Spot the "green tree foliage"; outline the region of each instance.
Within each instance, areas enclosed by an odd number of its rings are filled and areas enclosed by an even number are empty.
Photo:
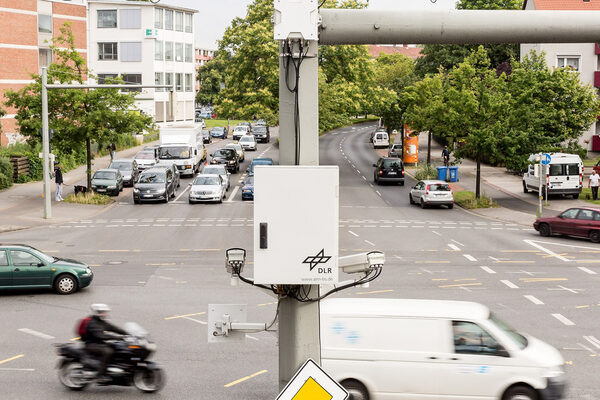
[[[2,118],[5,114],[6,116],[6,111],[1,107],[0,108],[0,118]],[[2,125],[0,122],[0,133],[2,133]]]
[[[86,153],[88,188],[91,184],[92,141],[102,146],[112,142],[117,142],[120,137],[140,132],[151,127],[152,117],[141,114],[134,106],[134,95],[130,93],[120,93],[118,89],[97,89],[93,90],[71,89],[53,89],[48,91],[49,127],[55,131],[51,144],[65,156]],[[92,75],[86,65],[86,61],[75,48],[74,39],[69,22],[65,23],[51,47],[56,61],[48,67],[48,82],[85,84],[87,77]],[[28,141],[33,145],[41,140],[38,134],[41,124],[41,76],[33,73],[32,78],[35,82],[26,86],[20,90],[7,92],[8,104],[17,109],[16,117],[22,134],[29,137]]]
[[[427,74],[435,74],[441,66],[448,71],[459,64],[474,51],[480,46],[478,45],[448,45],[432,44],[430,45],[424,45],[422,53],[425,55],[417,60],[416,71],[419,76],[424,76]],[[457,9],[474,10],[486,10],[519,9],[522,7],[522,0],[460,0],[457,4]],[[512,58],[519,58],[519,44],[488,44],[484,46],[490,60],[491,67],[496,68],[501,64],[505,62],[509,62]]]
[[[196,95],[196,103],[204,105],[214,105],[221,89],[221,85],[225,83],[224,79],[226,62],[223,58],[217,55],[216,58],[206,63],[198,69],[198,79],[200,83],[199,89]]]

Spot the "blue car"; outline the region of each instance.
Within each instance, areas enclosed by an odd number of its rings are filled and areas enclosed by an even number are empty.
[[[251,163],[248,169],[247,170],[249,176],[253,176],[254,172],[254,166],[257,165],[274,165],[273,159],[269,158],[254,158]]]
[[[226,139],[227,137],[227,128],[225,127],[215,127],[211,129],[211,135],[213,138],[217,138]]]
[[[254,200],[254,176],[249,176],[245,181],[243,184],[242,189],[242,200]]]

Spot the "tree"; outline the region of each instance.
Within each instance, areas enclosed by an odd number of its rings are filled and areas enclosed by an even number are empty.
[[[479,45],[447,45],[433,44],[431,45],[424,45],[422,53],[425,55],[417,60],[416,71],[419,76],[424,76],[427,74],[435,74],[441,66],[446,70],[450,70],[455,66],[462,62],[472,51],[476,51]],[[487,10],[520,9],[522,6],[522,0],[460,0],[457,4],[457,9],[474,10]],[[490,60],[491,67],[496,68],[501,64],[509,61],[513,58],[519,58],[519,44],[488,44],[484,46]]]
[[[120,93],[118,89],[97,89],[93,90],[75,89],[53,89],[48,91],[49,127],[55,131],[51,144],[60,150],[64,154],[78,154],[85,150],[87,167],[87,186],[91,187],[92,142],[102,145],[116,140],[119,136],[137,133],[149,128],[152,124],[152,117],[143,114],[134,108],[134,93]],[[74,37],[69,23],[65,23],[60,29],[60,34],[53,41],[52,49],[55,59],[48,69],[48,82],[84,84],[88,77],[92,76],[86,65],[86,61],[75,48]],[[16,108],[16,118],[22,134],[29,137],[29,141],[34,144],[40,140],[38,132],[41,127],[41,76],[33,73],[32,78],[34,82],[17,91],[8,91],[6,95],[8,99],[7,104]]]
[[[0,120],[5,114],[6,116],[6,112],[1,106],[0,108]],[[2,125],[0,122],[0,135],[2,132]]]
[[[206,63],[198,69],[198,74],[197,78],[200,83],[199,89],[196,95],[196,103],[203,105],[211,105],[215,104],[222,86],[224,83],[225,66],[226,64],[224,59],[217,56],[216,58]]]

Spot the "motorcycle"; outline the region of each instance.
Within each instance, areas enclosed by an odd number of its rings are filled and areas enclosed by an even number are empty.
[[[80,342],[57,344],[57,351],[60,358],[58,365],[60,382],[68,388],[75,391],[82,390],[92,383],[103,385],[134,386],[144,392],[156,392],[164,386],[165,378],[162,368],[155,363],[147,360],[156,349],[156,344],[150,341],[148,334],[142,327],[135,323],[125,323],[124,329],[128,334],[116,339],[105,342],[114,348],[114,354],[106,370],[106,380],[100,381],[97,376],[97,371],[100,363],[86,352],[84,343]]]

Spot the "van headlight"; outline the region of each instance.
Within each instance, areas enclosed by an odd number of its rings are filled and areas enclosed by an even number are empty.
[[[564,369],[562,365],[558,365],[560,366],[556,366],[548,368],[543,372],[543,377],[550,379],[556,380],[561,378],[563,377],[565,373]]]

